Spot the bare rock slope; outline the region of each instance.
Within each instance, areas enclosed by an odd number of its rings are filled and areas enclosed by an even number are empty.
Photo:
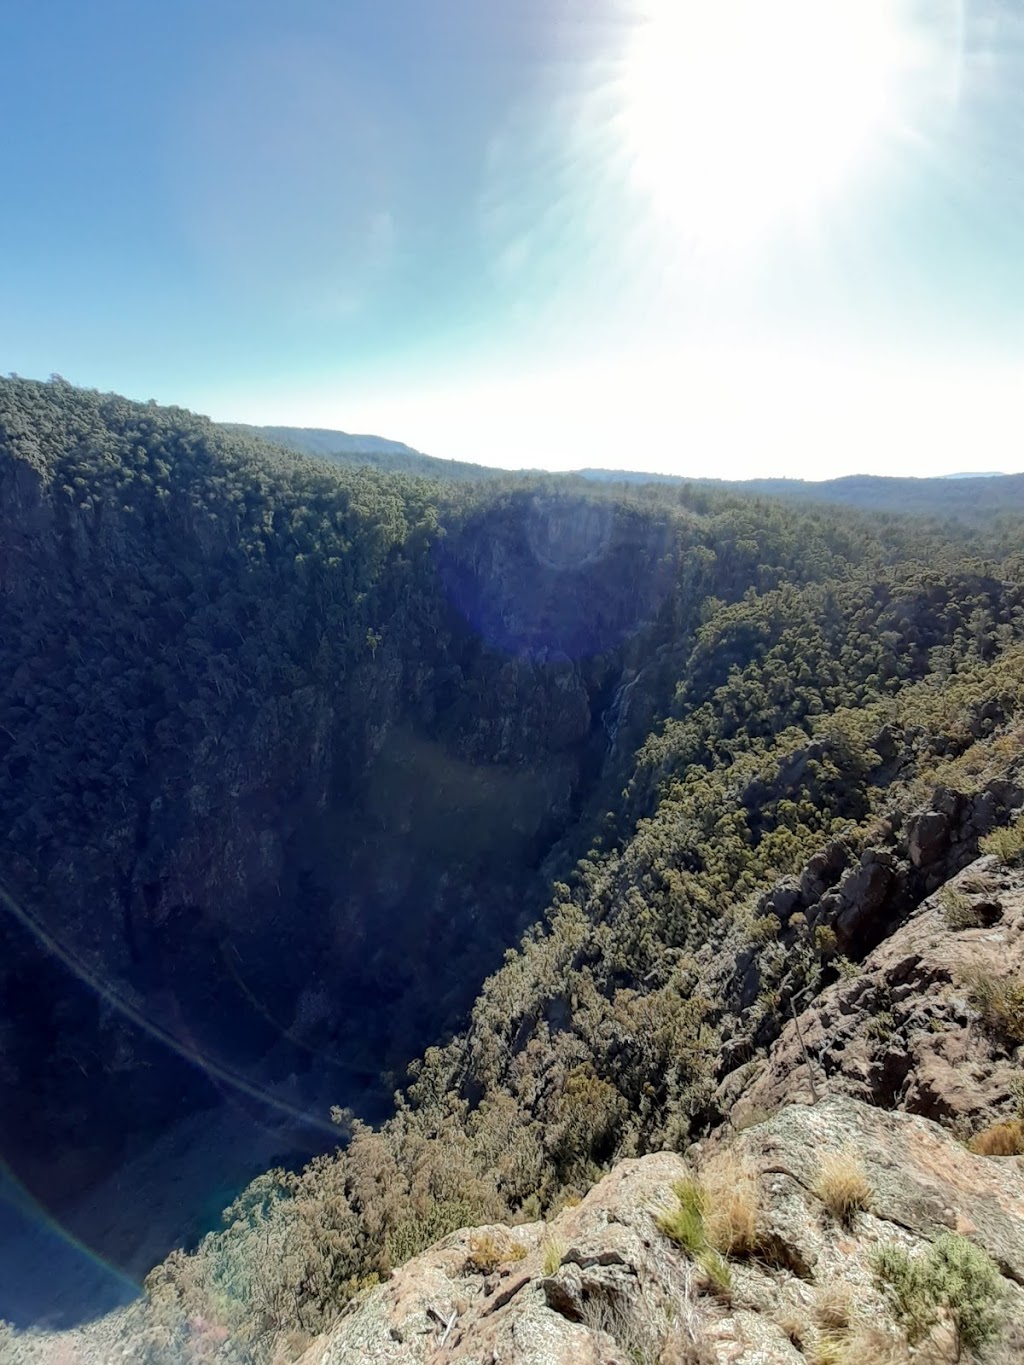
[[[919,1258],[945,1233],[968,1238],[991,1258],[997,1270],[999,1333],[988,1358],[1014,1360],[1024,1354],[1024,1169],[1017,1159],[974,1156],[934,1122],[902,1113],[887,1113],[849,1097],[833,1096],[814,1106],[792,1106],[738,1135],[719,1153],[659,1154],[622,1162],[581,1201],[546,1224],[457,1231],[395,1272],[389,1282],[369,1292],[331,1334],[309,1346],[301,1365],[363,1365],[368,1362],[460,1362],[471,1365],[630,1365],[634,1362],[728,1362],[732,1365],[770,1365],[807,1360],[911,1360],[905,1338],[873,1267],[880,1246],[891,1245]],[[732,1193],[753,1220],[753,1235],[742,1251],[723,1258],[724,1276],[704,1254],[690,1255],[659,1226],[659,1217],[679,1203],[673,1187],[705,1172],[707,1193],[722,1189],[722,1170],[732,1177]],[[859,1171],[864,1183],[862,1203],[842,1222],[827,1207],[828,1171],[843,1162]],[[951,1323],[939,1316],[918,1359],[953,1360],[957,1349]]]

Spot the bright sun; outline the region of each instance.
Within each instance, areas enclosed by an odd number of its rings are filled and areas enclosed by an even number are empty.
[[[882,133],[906,121],[906,97],[923,62],[922,35],[908,19],[902,0],[641,0],[642,10],[625,55],[621,96],[621,127],[633,177],[659,213],[694,240],[710,248],[734,247],[758,238],[784,218],[807,218],[849,177]]]

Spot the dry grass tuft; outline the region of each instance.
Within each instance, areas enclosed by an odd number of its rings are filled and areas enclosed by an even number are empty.
[[[996,891],[999,886],[998,880],[989,873],[982,871],[975,871],[963,877],[960,884],[963,891],[970,895],[988,895]]]
[[[948,887],[944,887],[937,897],[945,924],[950,930],[957,931],[979,927],[985,925],[985,917],[979,908],[965,895]]]
[[[558,1271],[567,1248],[565,1242],[554,1236],[548,1236],[542,1245],[542,1265],[543,1273],[547,1276],[552,1276]]]
[[[969,1151],[984,1156],[1013,1156],[1024,1155],[1024,1122],[1020,1118],[996,1123],[973,1136],[968,1143]]]
[[[727,1256],[740,1257],[752,1254],[757,1247],[760,1194],[756,1176],[749,1166],[732,1153],[725,1153],[710,1160],[701,1173],[700,1181],[704,1194],[704,1225],[708,1243],[718,1252]]]
[[[503,1264],[521,1260],[527,1255],[526,1248],[508,1234],[495,1236],[492,1232],[485,1231],[472,1236],[466,1269],[483,1274],[490,1274]]]
[[[821,1333],[804,1353],[811,1365],[907,1365],[911,1358],[906,1345],[881,1329],[865,1323],[855,1323],[850,1328]]]
[[[802,1351],[809,1341],[811,1334],[811,1328],[805,1313],[795,1306],[790,1306],[781,1310],[775,1317],[776,1324],[794,1346]]]
[[[480,1273],[488,1274],[494,1271],[502,1262],[504,1249],[492,1233],[483,1233],[472,1237],[469,1254],[467,1259],[470,1268]]]
[[[701,1340],[685,1329],[678,1328],[672,1330],[662,1346],[658,1365],[717,1365],[718,1357],[711,1345]]]
[[[820,1327],[831,1331],[845,1331],[849,1329],[854,1319],[855,1307],[851,1288],[844,1284],[835,1282],[822,1287],[817,1294],[814,1311],[817,1322]]]
[[[849,1224],[857,1210],[867,1210],[873,1195],[862,1164],[854,1149],[847,1147],[826,1156],[821,1162],[813,1191],[835,1218],[843,1224]]]

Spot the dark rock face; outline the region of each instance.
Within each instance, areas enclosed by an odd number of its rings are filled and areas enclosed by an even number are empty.
[[[909,857],[914,867],[919,868],[935,863],[949,842],[950,825],[949,818],[940,811],[926,811],[917,815],[909,822],[908,833]]]
[[[936,803],[946,808],[917,812],[907,820],[905,830],[894,833],[891,847],[868,847],[855,866],[850,866],[850,851],[839,841],[834,841],[809,860],[799,880],[787,879],[758,899],[758,914],[776,914],[782,922],[799,910],[811,925],[833,928],[843,952],[860,959],[890,933],[911,908],[977,857],[978,839],[1024,803],[1024,787],[1017,781],[999,778],[971,797],[948,791],[936,792]]]
[[[875,923],[880,911],[900,881],[901,869],[892,854],[884,850],[868,849],[862,856],[860,864],[846,873],[839,885],[841,903],[833,923],[837,933],[844,942],[854,941]]]

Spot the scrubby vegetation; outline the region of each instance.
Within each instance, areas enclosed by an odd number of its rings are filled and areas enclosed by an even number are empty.
[[[1019,865],[1024,859],[1024,816],[1008,826],[995,830],[980,841],[981,851],[994,855],[1001,862],[1011,866]]]
[[[718,1082],[777,1036],[795,1001],[857,967],[886,922],[933,889],[905,853],[909,817],[922,804],[952,808],[1017,773],[1024,727],[1024,580],[1019,521],[987,530],[784,505],[704,488],[596,488],[576,480],[496,479],[456,486],[316,464],[184,414],[53,385],[0,381],[0,475],[7,511],[2,629],[13,646],[0,700],[0,804],[11,832],[8,875],[19,904],[93,955],[118,927],[117,979],[143,991],[162,959],[204,996],[208,961],[257,976],[292,1035],[314,1052],[361,1020],[359,1069],[373,1076],[419,1050],[391,1117],[375,1129],[340,1111],[342,1148],[299,1171],[269,1171],[228,1208],[222,1229],[152,1272],[148,1288],[168,1342],[197,1318],[223,1324],[257,1361],[269,1360],[287,1332],[318,1333],[367,1285],[457,1226],[534,1220],[578,1197],[617,1158],[684,1144],[716,1123]],[[757,1213],[739,1181],[712,1199],[709,1171],[675,1210],[672,1237],[698,1257],[718,1292],[728,1292],[728,1261],[753,1247]],[[71,1058],[56,1056],[42,1116],[58,1129],[67,1096],[100,1084],[121,1023],[86,1000],[74,1030],[100,1040],[81,1084]],[[985,1025],[1021,1042],[1019,985],[1009,981],[971,987]],[[5,969],[32,986],[54,969],[14,924]],[[869,885],[879,910],[870,924],[849,919],[838,886]],[[825,1201],[843,1218],[870,1197],[848,1173]],[[300,996],[314,978],[327,1002],[296,1033]],[[19,1044],[8,1056],[16,1084],[38,1060]],[[1006,794],[985,806],[988,830],[1007,820]],[[385,934],[351,887],[388,910]]]
[[[1024,981],[1016,974],[998,977],[988,972],[977,970],[967,970],[964,975],[969,988],[971,1002],[978,1011],[986,1028],[1012,1046],[1024,1043]]]
[[[949,1322],[956,1334],[958,1359],[961,1347],[980,1353],[998,1334],[1002,1291],[998,1269],[989,1257],[965,1238],[948,1233],[938,1238],[926,1253],[913,1257],[897,1246],[884,1245],[879,1248],[875,1263],[877,1279],[888,1295],[912,1345],[921,1341],[938,1322]]]
[[[979,1155],[996,1156],[1024,1156],[1024,1119],[1009,1119],[989,1126],[973,1136],[968,1144],[971,1151]]]

